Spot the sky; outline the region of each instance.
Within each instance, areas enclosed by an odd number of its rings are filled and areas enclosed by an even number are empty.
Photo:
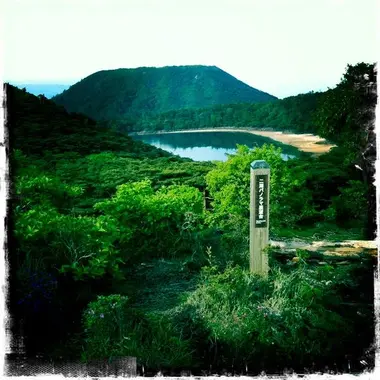
[[[379,61],[379,34],[375,27],[379,10],[379,0],[369,0],[197,0],[2,0],[0,13],[2,17],[2,78],[4,82],[72,84],[99,70],[148,66],[197,65],[215,65],[253,87],[281,98],[311,91],[322,91],[335,86],[340,81],[347,64]]]

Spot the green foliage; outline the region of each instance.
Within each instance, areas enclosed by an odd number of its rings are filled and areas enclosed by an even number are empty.
[[[61,213],[57,206],[61,206],[66,212],[62,199],[74,197],[81,193],[81,189],[63,184],[58,179],[44,176],[29,178],[22,177],[16,184],[16,193],[20,197],[21,201],[14,211],[15,221],[15,235],[18,240],[20,250],[35,260],[41,260],[45,266],[63,271],[71,271],[78,280],[87,277],[102,277],[106,271],[116,276],[120,276],[119,267],[120,260],[115,253],[113,243],[118,235],[118,228],[108,216],[90,217],[84,217]]]
[[[11,204],[16,245],[10,257],[15,261],[14,303],[22,302],[17,311],[37,340],[46,328],[51,344],[37,348],[48,353],[50,348],[60,346],[65,355],[71,348],[61,337],[67,334],[72,343],[76,340],[73,330],[80,325],[72,322],[72,315],[83,315],[85,334],[83,359],[135,355],[141,364],[153,369],[215,364],[226,366],[255,365],[260,368],[292,362],[309,363],[320,358],[342,358],[346,353],[358,352],[370,338],[361,336],[362,329],[372,320],[373,280],[370,264],[360,255],[353,265],[323,264],[321,256],[297,252],[297,259],[289,262],[281,251],[276,259],[269,249],[271,268],[269,280],[254,276],[243,269],[248,263],[250,162],[265,159],[271,166],[271,237],[298,237],[312,239],[349,239],[359,236],[366,213],[367,186],[351,162],[363,143],[360,125],[368,120],[368,112],[353,110],[374,100],[360,86],[373,82],[373,75],[361,76],[370,66],[349,67],[339,88],[321,94],[307,94],[269,103],[220,105],[207,109],[176,110],[152,117],[148,112],[178,107],[182,82],[177,94],[174,86],[166,86],[170,75],[157,85],[163,92],[159,104],[152,98],[146,102],[148,90],[118,102],[116,108],[95,108],[97,114],[123,116],[123,121],[108,120],[100,125],[83,115],[70,114],[42,96],[34,97],[11,86],[7,88],[14,192]],[[317,129],[342,146],[317,158],[303,157],[283,162],[280,149],[268,145],[251,150],[243,145],[224,164],[198,163],[175,157],[115,131],[136,128],[148,130],[221,126],[249,126],[313,132]],[[126,97],[139,83],[120,82],[116,70],[109,90],[120,88]],[[207,185],[213,198],[213,211],[203,212],[201,191]],[[95,97],[101,99],[107,92],[94,74]],[[196,104],[193,85],[182,97],[186,104]],[[225,94],[216,101],[231,100],[231,88],[225,87]],[[147,111],[136,120],[130,112],[140,112],[145,106]],[[320,107],[316,123],[311,122],[318,101]],[[62,327],[62,336],[56,337],[54,323]],[[112,294],[100,297],[84,310],[89,301],[99,294]],[[209,86],[204,97],[213,96],[214,89]],[[349,139],[354,142],[355,154],[351,155]],[[89,79],[77,84],[84,91]],[[35,310],[39,303],[45,307],[42,311]]]
[[[243,265],[248,249],[249,222],[250,182],[250,165],[253,160],[264,159],[269,163],[271,169],[270,220],[271,235],[281,237],[282,233],[292,230],[295,237],[298,233],[302,235],[301,229],[319,227],[313,233],[323,236],[333,234],[343,235],[334,227],[327,224],[340,222],[349,220],[350,224],[343,224],[347,227],[361,229],[367,211],[365,205],[366,189],[361,180],[360,175],[353,165],[341,164],[345,155],[345,150],[334,150],[330,153],[317,158],[309,157],[303,157],[285,162],[281,159],[280,150],[269,145],[251,150],[246,147],[239,147],[237,153],[230,156],[226,162],[220,163],[206,175],[207,186],[213,199],[213,210],[207,214],[207,221],[213,226],[222,228],[225,232],[222,239],[225,249],[233,263]],[[354,205],[350,204],[354,198],[360,200]],[[227,257],[223,259],[225,263],[229,261]],[[351,189],[352,183],[356,185]]]
[[[331,355],[336,350],[342,350],[351,328],[350,323],[342,318],[335,310],[341,300],[339,295],[328,283],[332,271],[327,268],[310,269],[301,263],[298,268],[289,273],[283,273],[280,269],[275,269],[268,280],[256,276],[238,267],[230,267],[220,274],[213,268],[204,268],[201,282],[182,307],[192,315],[191,320],[197,321],[197,328],[205,329],[207,336],[203,343],[208,339],[212,347],[218,350],[218,357],[221,362],[242,365],[248,361],[264,363],[273,361],[285,363],[291,359],[300,363],[307,363],[319,357]]]
[[[145,144],[134,141],[124,133],[117,132],[98,124],[93,120],[84,115],[73,113],[69,114],[64,108],[43,97],[37,97],[8,84],[6,88],[7,96],[7,107],[9,114],[9,138],[12,149],[19,149],[25,154],[39,157],[51,154],[59,154],[65,152],[75,152],[82,156],[106,151],[140,153],[157,157],[170,156],[169,153]]]
[[[93,358],[100,358],[118,356],[120,348],[116,342],[121,342],[125,339],[128,339],[128,329],[133,322],[133,317],[129,309],[128,301],[128,297],[117,295],[110,295],[108,296],[98,296],[97,300],[90,303],[84,312],[83,323],[86,334],[86,359]]]
[[[212,167],[211,163],[200,163],[174,156],[162,150],[132,139],[124,133],[114,132],[83,115],[67,113],[63,108],[46,99],[39,98],[8,85],[7,90],[7,106],[9,113],[9,128],[12,153],[10,159],[14,176],[47,176],[61,180],[63,186],[80,186],[83,190],[82,195],[74,198],[69,206],[66,201],[67,210],[88,214],[92,214],[92,206],[98,201],[114,194],[118,185],[129,182],[143,180],[147,178],[152,180],[156,188],[161,185],[184,184],[205,188],[204,174]],[[57,199],[62,200],[60,195]]]
[[[322,97],[315,116],[315,122],[320,134],[335,141],[345,149],[346,155],[343,162],[356,162],[361,169],[367,193],[366,229],[365,234],[367,239],[372,240],[376,229],[376,195],[373,181],[374,175],[374,168],[376,157],[374,125],[377,95],[376,90],[376,73],[374,64],[360,63],[354,66],[348,65],[345,73],[341,81],[335,89],[326,92]],[[329,217],[334,217],[331,211]]]
[[[353,214],[343,215],[343,210],[351,207],[348,202],[350,198],[349,192],[343,198],[342,189],[348,189],[347,185],[350,178],[357,178],[358,173],[354,168],[346,165],[337,165],[334,161],[341,162],[344,151],[330,153],[331,158],[323,156],[317,158],[305,157],[285,162],[281,159],[280,150],[270,146],[265,146],[251,150],[241,145],[236,154],[230,156],[226,162],[220,163],[206,175],[206,180],[210,193],[213,198],[213,210],[207,214],[207,220],[211,226],[222,228],[224,232],[220,240],[222,248],[216,255],[216,259],[222,268],[229,262],[241,265],[246,265],[249,247],[250,165],[252,161],[263,159],[269,163],[271,169],[270,220],[270,231],[272,238],[293,237],[300,236],[310,238],[318,236],[323,240],[327,237],[342,236],[342,231],[330,223],[336,224],[336,211],[339,206],[342,218],[350,216],[351,223],[349,226],[358,230],[350,232],[362,239],[363,218],[365,214],[363,207],[365,189],[360,186],[360,182],[356,182],[355,191],[361,191],[354,196],[362,200],[352,209],[361,212],[361,219],[353,218]],[[343,206],[343,202],[347,202],[347,207]]]
[[[24,195],[24,203],[16,208],[16,224],[15,233],[20,242],[20,249],[62,271],[71,271],[76,279],[103,277],[107,273],[117,277],[121,275],[119,265],[122,261],[119,252],[123,252],[123,261],[136,257],[140,260],[143,256],[173,255],[181,251],[191,249],[192,233],[201,228],[203,219],[202,195],[197,189],[183,185],[164,187],[155,192],[149,181],[121,185],[114,197],[109,200],[96,204],[95,208],[105,214],[94,217],[63,214],[52,204],[52,200],[57,201],[56,192],[72,191],[75,196],[79,189],[65,186],[47,177],[37,177],[29,180],[21,179],[17,192]]]
[[[331,206],[325,211],[329,218],[341,225],[348,226],[355,224],[361,221],[363,223],[366,213],[366,190],[364,184],[360,181],[349,181],[348,186],[344,188],[340,188],[340,195],[333,198]]]
[[[54,206],[63,209],[68,209],[64,206],[70,205],[70,199],[82,195],[82,189],[78,186],[71,186],[63,183],[57,178],[48,176],[41,174],[37,174],[34,176],[24,176],[18,179],[16,183],[16,196],[19,198],[20,202],[15,211],[28,210],[32,205],[37,206]]]
[[[94,73],[75,84],[61,94],[53,98],[56,103],[62,105],[71,112],[79,112],[87,115],[97,120],[112,120],[127,119],[125,124],[139,117],[142,123],[149,114],[184,108],[201,107],[217,104],[272,101],[275,97],[251,87],[233,77],[215,66],[179,66],[158,68],[146,67],[131,69],[124,69],[101,71]]]
[[[40,207],[36,207],[24,213],[16,220],[15,235],[19,239],[20,249],[36,259],[42,260],[46,266],[56,268],[63,272],[71,271],[76,279],[93,278],[101,277],[108,273],[116,277],[120,275],[118,264],[122,262],[113,248],[113,243],[118,235],[117,228],[109,218],[101,217],[96,218],[88,217],[76,217],[59,214],[56,210]]]
[[[132,334],[131,339],[123,344],[124,352],[129,353],[138,358],[139,363],[144,365],[148,368],[157,370],[163,368],[173,370],[191,367],[192,363],[192,352],[189,340],[182,338],[168,319],[163,317],[156,319],[150,317],[148,326],[139,325]]]
[[[236,154],[229,156],[227,161],[218,163],[215,169],[211,170],[206,176],[207,185],[213,200],[214,212],[208,217],[211,223],[226,227],[237,224],[246,231],[248,227],[250,194],[250,164],[255,160],[264,160],[269,164],[271,172],[270,179],[270,223],[275,228],[283,224],[294,225],[296,221],[310,216],[314,211],[311,205],[310,194],[303,192],[294,193],[294,188],[301,189],[302,181],[292,173],[287,165],[281,158],[281,149],[265,145],[259,148],[251,149],[245,146],[239,146]]]
[[[321,212],[325,220],[321,222],[318,222],[314,225],[305,227],[301,225],[296,227],[289,228],[283,227],[271,232],[271,238],[274,240],[285,240],[292,239],[296,240],[309,241],[311,242],[319,240],[337,242],[347,240],[363,240],[364,227],[359,222],[356,226],[349,228],[347,227],[343,228],[337,225],[335,220],[330,219],[335,216],[335,211],[331,207]],[[329,214],[331,211],[333,215]]]
[[[119,186],[115,195],[110,199],[95,205],[96,209],[111,217],[120,228],[120,244],[127,257],[142,257],[148,253],[152,256],[174,254],[181,249],[181,232],[189,223],[189,217],[194,218],[198,226],[202,218],[202,195],[197,189],[183,185],[163,187],[154,193],[150,180],[127,184]]]
[[[117,295],[109,295],[107,296],[98,296],[97,300],[89,304],[83,315],[83,324],[86,336],[83,356],[84,360],[104,358],[111,359],[118,356],[132,356],[137,357],[138,362],[152,369],[165,368],[179,368],[190,365],[192,359],[188,341],[180,338],[168,320],[148,318],[143,314],[132,308],[128,303],[128,297]]]
[[[319,134],[345,147],[350,156],[348,159],[354,160],[358,154],[364,150],[367,140],[369,125],[375,119],[374,111],[376,103],[376,94],[370,89],[376,84],[376,75],[374,71],[374,64],[360,63],[354,66],[348,65],[345,73],[340,83],[333,89],[326,91],[319,101],[317,110],[314,116],[314,120]]]
[[[55,173],[63,180],[72,183],[76,183],[85,189],[87,199],[91,198],[100,200],[111,196],[115,194],[117,186],[127,183],[141,181],[148,179],[152,181],[152,184],[156,189],[164,185],[182,184],[197,187],[201,189],[205,187],[204,175],[213,167],[211,163],[205,163],[182,160],[176,157],[168,157],[152,158],[146,157],[140,158],[124,156],[111,153],[101,153],[87,156],[83,158],[72,157],[65,155],[57,162]]]
[[[126,123],[122,120],[113,121],[120,125],[121,130],[128,131],[138,131],[179,130],[206,128],[229,127],[263,129],[270,129],[288,131],[293,131],[299,133],[316,133],[313,116],[322,93],[312,93],[302,94],[286,98],[282,100],[278,100],[262,103],[249,102],[236,104],[217,105],[205,108],[192,108],[175,110],[145,117],[137,120],[133,123]]]

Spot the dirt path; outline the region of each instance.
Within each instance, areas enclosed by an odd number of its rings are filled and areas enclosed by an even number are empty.
[[[267,137],[285,144],[293,146],[302,151],[317,154],[322,154],[327,152],[336,145],[329,144],[321,137],[310,134],[294,134],[275,131],[269,131],[249,129],[234,128],[222,127],[224,128],[200,129],[165,132],[156,132],[155,134],[187,133],[206,132],[236,132],[249,133]],[[137,135],[148,134],[143,132],[138,132]]]
[[[319,252],[323,251],[325,255],[342,256],[353,255],[361,253],[364,250],[377,257],[377,246],[376,241],[368,241],[350,240],[338,242],[321,241],[307,242],[300,240],[294,239],[291,241],[286,242],[278,241],[270,241],[270,245],[279,247],[284,250],[289,251],[296,251],[296,249],[301,249],[313,252]]]

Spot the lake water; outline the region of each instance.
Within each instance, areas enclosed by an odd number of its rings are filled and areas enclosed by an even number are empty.
[[[245,145],[251,148],[260,147],[265,143],[277,146],[281,146],[283,152],[282,156],[284,160],[296,157],[298,150],[288,145],[280,144],[271,139],[249,133],[239,132],[195,132],[191,133],[150,134],[142,135],[136,135],[132,136],[135,140],[139,140],[177,155],[184,157],[190,158],[197,161],[227,161],[227,154],[231,154],[236,153],[236,144]]]

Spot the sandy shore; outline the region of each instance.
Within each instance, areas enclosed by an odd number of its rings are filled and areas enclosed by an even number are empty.
[[[164,132],[155,132],[154,134],[186,133],[207,132],[237,132],[250,133],[270,138],[276,141],[293,146],[302,151],[317,154],[322,154],[327,152],[336,145],[327,144],[325,139],[315,135],[309,134],[295,134],[273,131],[259,130],[235,128],[215,128],[211,129],[200,129],[176,131]],[[153,134],[148,132],[137,132],[136,135],[149,134]]]

